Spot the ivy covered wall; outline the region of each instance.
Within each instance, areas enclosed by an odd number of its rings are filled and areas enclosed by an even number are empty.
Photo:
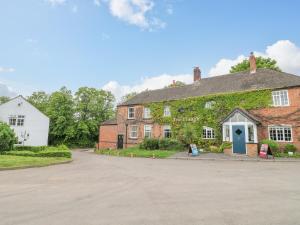
[[[162,125],[167,124],[171,125],[173,137],[177,136],[180,129],[182,129],[187,123],[191,124],[196,132],[197,138],[196,144],[205,147],[212,145],[220,145],[222,142],[222,128],[220,122],[234,109],[238,107],[247,110],[265,108],[270,106],[272,102],[271,94],[271,90],[258,90],[256,91],[242,92],[226,94],[222,94],[189,98],[187,99],[176,100],[165,102],[152,103],[145,106],[151,108],[151,114],[154,121],[155,122]],[[202,134],[203,126],[212,127],[215,131],[215,139],[210,140],[202,138]],[[171,117],[163,117],[164,106],[167,105],[171,107]],[[206,102],[212,102],[214,103],[211,108],[205,108]]]

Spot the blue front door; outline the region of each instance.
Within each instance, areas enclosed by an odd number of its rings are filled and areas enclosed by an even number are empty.
[[[245,126],[241,125],[234,125],[232,126],[233,142],[233,153],[246,154],[246,150],[245,135]]]

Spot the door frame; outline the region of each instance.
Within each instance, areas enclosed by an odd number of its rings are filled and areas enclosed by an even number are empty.
[[[247,139],[248,133],[247,135],[246,130],[248,127],[244,124],[235,124],[231,126],[232,140],[232,153],[234,154],[238,154],[247,155],[248,151],[247,150]],[[233,132],[234,127],[243,127],[244,129],[244,141],[245,149],[245,153],[242,153],[234,152],[234,137],[233,139],[234,135],[234,130]]]
[[[118,134],[117,137],[117,149],[124,149],[124,135],[122,134]],[[119,136],[122,136],[122,148],[119,148]]]

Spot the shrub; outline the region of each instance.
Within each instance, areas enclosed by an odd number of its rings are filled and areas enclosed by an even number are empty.
[[[163,138],[165,139],[160,139],[159,142],[159,149],[164,150],[183,150],[184,148],[184,147],[178,140],[174,139]]]
[[[150,138],[145,138],[141,144],[140,147],[141,148],[149,150],[155,150],[159,149],[159,141],[158,139]]]
[[[224,152],[224,149],[231,149],[232,147],[232,143],[228,142],[224,142],[220,145],[219,150],[219,152]]]
[[[221,153],[220,148],[216,146],[209,146],[209,151],[215,153]]]
[[[13,149],[15,142],[16,144],[17,139],[14,132],[6,123],[0,122],[0,152],[4,151],[8,151]]]
[[[178,134],[178,138],[181,143],[185,145],[187,145],[195,143],[197,139],[197,137],[195,129],[191,124],[185,124],[185,126],[180,130],[179,130]]]
[[[268,144],[270,148],[274,154],[278,152],[279,152],[279,144],[276,142],[272,140],[264,139],[266,140],[262,140],[261,143],[262,144]]]
[[[286,153],[290,152],[294,152],[293,153],[297,150],[295,145],[291,144],[286,144],[284,148],[284,152]]]

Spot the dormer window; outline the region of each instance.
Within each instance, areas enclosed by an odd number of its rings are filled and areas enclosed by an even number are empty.
[[[288,90],[280,90],[276,91],[273,91],[272,94],[273,106],[289,106]]]
[[[128,110],[128,119],[134,119],[135,117],[135,108],[133,107],[129,107]]]
[[[164,109],[164,116],[167,117],[171,116],[170,106],[165,106]]]
[[[212,109],[216,102],[214,101],[209,101],[205,103],[205,108],[208,109]]]

